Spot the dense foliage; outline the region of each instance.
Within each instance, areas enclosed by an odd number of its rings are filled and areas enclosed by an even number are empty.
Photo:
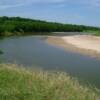
[[[3,16],[5,17],[0,17],[0,35],[4,35],[2,36],[7,35],[5,36],[10,35],[24,35],[36,33],[37,35],[37,32],[81,32],[85,30],[100,30],[99,28],[95,27],[86,26],[80,25],[76,25],[66,24],[56,23],[43,21],[31,19],[16,17],[7,17]]]

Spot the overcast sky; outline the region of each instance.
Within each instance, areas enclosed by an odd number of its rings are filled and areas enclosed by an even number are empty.
[[[95,26],[100,26],[100,0],[0,0],[0,16],[18,16],[31,18],[36,19],[40,19],[50,21],[60,22],[64,23],[81,24]]]

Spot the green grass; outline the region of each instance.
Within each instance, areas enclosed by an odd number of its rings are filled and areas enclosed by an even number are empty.
[[[83,32],[87,32],[91,34],[90,35],[100,36],[100,30],[96,30],[92,31],[93,30],[88,30]]]
[[[72,78],[68,75],[65,73],[61,73],[57,72],[55,73],[51,72],[47,72],[40,70],[42,71],[32,70],[28,70],[21,68],[16,68],[18,67],[22,67],[14,64],[13,65],[7,64],[1,64],[0,67],[0,100],[100,100],[100,94],[99,90],[92,89],[85,86],[80,85],[78,81],[76,79]]]
[[[96,31],[95,34],[96,36],[100,36],[100,31]]]

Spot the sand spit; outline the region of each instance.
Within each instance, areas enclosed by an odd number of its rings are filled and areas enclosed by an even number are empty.
[[[63,37],[55,36],[48,36],[47,41],[49,43],[53,45],[61,47],[65,49],[66,50],[67,50],[80,53],[83,54],[89,55],[93,57],[100,57],[100,37],[88,35],[76,35],[74,36],[61,36]]]

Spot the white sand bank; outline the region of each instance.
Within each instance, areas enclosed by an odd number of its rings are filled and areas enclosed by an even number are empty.
[[[65,36],[61,38],[65,41],[65,42],[73,45],[79,48],[88,49],[86,50],[91,50],[95,51],[100,52],[100,37],[93,36],[85,35],[78,35],[76,36]]]

